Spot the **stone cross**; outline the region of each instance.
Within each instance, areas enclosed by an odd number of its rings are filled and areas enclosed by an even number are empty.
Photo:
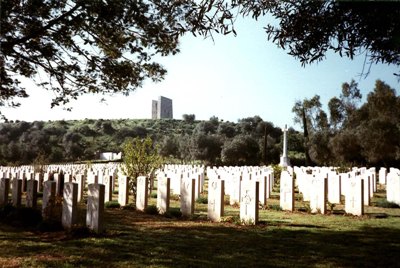
[[[280,160],[280,166],[285,167],[290,166],[290,162],[288,157],[287,154],[287,126],[286,124],[284,129],[282,129],[283,133],[283,152],[282,156]]]

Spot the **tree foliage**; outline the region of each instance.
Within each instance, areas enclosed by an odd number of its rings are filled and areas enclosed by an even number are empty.
[[[115,0],[109,1],[91,0],[37,0],[33,1],[11,0],[1,0],[0,27],[0,76],[1,82],[0,107],[6,105],[18,105],[16,97],[27,97],[27,92],[21,85],[21,76],[35,80],[39,86],[55,92],[55,97],[51,105],[65,104],[83,94],[92,93],[120,93],[127,94],[141,86],[146,78],[159,81],[166,75],[166,70],[153,59],[157,55],[166,56],[179,52],[178,45],[180,37],[185,33],[190,32],[196,35],[210,36],[214,33],[235,34],[234,23],[237,16],[249,16],[256,19],[269,13],[273,19],[265,27],[267,38],[281,47],[304,64],[322,60],[329,49],[349,58],[366,51],[366,57],[371,63],[382,62],[398,66],[400,62],[400,1],[375,2],[341,1],[328,0],[324,1],[255,1],[251,0],[229,1],[224,0],[202,1],[153,1]]]
[[[159,168],[162,164],[162,160],[158,152],[158,148],[154,144],[150,137],[143,139],[137,137],[132,139],[128,139],[123,146],[123,157],[124,165],[122,166],[122,170],[125,175],[129,177],[129,183],[132,190],[135,196],[137,184],[137,177],[142,176],[153,177],[155,170]]]
[[[182,117],[185,122],[190,123],[194,123],[195,119],[195,114],[183,114]]]
[[[260,155],[260,148],[258,142],[252,137],[248,135],[238,135],[233,139],[225,143],[221,153],[222,162],[226,165],[259,165],[261,160]]]
[[[357,82],[343,83],[340,97],[333,97],[328,104],[330,116],[329,120],[318,102],[306,100],[302,102],[296,102],[293,111],[296,115],[296,121],[300,122],[301,111],[308,109],[311,102],[318,112],[306,112],[307,120],[307,126],[313,126],[312,122],[316,122],[315,127],[304,128],[305,133],[308,129],[310,134],[306,142],[306,151],[314,163],[321,165],[382,165],[387,166],[400,164],[400,115],[400,97],[396,95],[395,90],[382,81],[377,80],[373,91],[369,93],[365,103],[359,106],[362,97]],[[311,100],[320,99],[315,97]]]
[[[27,93],[20,83],[19,75],[35,79],[37,84],[56,93],[52,106],[66,103],[85,93],[120,93],[127,94],[141,86],[146,77],[159,82],[167,71],[153,59],[155,55],[165,56],[177,53],[179,37],[189,31],[206,34],[212,27],[204,21],[198,26],[209,4],[203,3],[199,5],[193,1],[150,1],[118,0],[108,1],[92,0],[47,0],[29,1],[1,0],[1,52],[0,62],[1,92],[0,105],[7,103],[13,105],[13,97],[26,97]],[[38,79],[44,75],[48,75],[46,80]]]

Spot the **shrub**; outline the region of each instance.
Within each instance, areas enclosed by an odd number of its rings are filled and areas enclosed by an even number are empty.
[[[86,226],[73,226],[73,227],[67,230],[68,235],[73,236],[71,237],[81,238],[90,237],[96,234],[92,231]]]
[[[274,174],[274,178],[275,182],[276,183],[280,182],[280,178],[282,170],[282,167],[278,165],[272,165],[273,170]]]
[[[170,196],[170,200],[179,201],[180,200],[180,196],[176,194],[171,194]]]
[[[117,202],[119,201],[109,201],[105,203],[105,208],[119,208],[121,207],[119,203]]]
[[[131,203],[127,204],[127,205],[122,207],[123,210],[136,210],[136,208],[135,204]]]
[[[170,208],[167,213],[163,214],[167,217],[170,218],[178,218],[182,217],[182,213],[179,208]]]
[[[50,219],[49,220],[45,220],[39,223],[37,227],[40,232],[53,232],[62,231],[63,229],[61,222],[56,220]]]
[[[196,199],[196,203],[203,204],[208,204],[208,197],[206,196],[200,196]]]
[[[390,202],[385,199],[384,200],[380,200],[376,202],[376,206],[378,207],[387,208],[400,208],[400,206],[397,204],[393,202]]]
[[[254,221],[251,219],[247,219],[249,220],[241,220],[241,224],[244,225],[254,225]]]
[[[9,214],[16,210],[17,209],[10,204],[6,204],[8,205],[1,206],[0,209],[0,220],[2,220],[6,219]]]
[[[231,205],[233,209],[234,208],[238,208],[236,209],[240,208],[240,203],[239,202],[235,202]]]
[[[223,216],[225,217],[221,217],[221,222],[230,223],[239,224],[241,223],[240,218],[239,216]]]
[[[154,205],[151,205],[147,206],[144,210],[144,211],[146,214],[155,215],[159,214],[158,208]]]
[[[268,205],[268,209],[278,211],[282,211],[282,208],[278,205],[274,204],[272,205]]]
[[[21,207],[22,208],[17,208],[13,210],[7,215],[6,220],[7,223],[17,226],[30,227],[36,227],[42,220],[42,216],[40,211],[33,208]]]
[[[157,198],[157,192],[152,192],[150,195],[151,198]]]

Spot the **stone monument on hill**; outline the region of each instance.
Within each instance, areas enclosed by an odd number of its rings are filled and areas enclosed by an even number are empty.
[[[285,167],[290,166],[290,161],[287,155],[287,125],[285,125],[285,128],[283,130],[283,154],[280,159],[280,165],[281,167]]]
[[[172,99],[167,98],[162,96],[159,96],[158,100],[153,100],[152,103],[152,119],[164,119],[162,118],[171,119],[173,118]]]

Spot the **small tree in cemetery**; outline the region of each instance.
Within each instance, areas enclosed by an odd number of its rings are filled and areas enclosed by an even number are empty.
[[[136,194],[137,178],[139,176],[153,176],[156,169],[160,167],[162,163],[162,159],[158,152],[158,147],[154,145],[153,140],[149,137],[142,139],[138,137],[132,139],[128,139],[123,145],[123,151],[124,155],[123,159],[124,163],[122,166],[123,173],[129,177],[129,184],[135,198]]]

